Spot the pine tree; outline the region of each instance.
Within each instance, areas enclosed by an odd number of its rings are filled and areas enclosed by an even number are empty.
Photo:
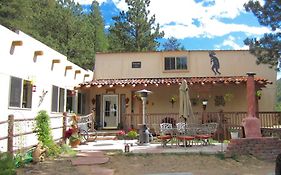
[[[170,39],[169,37],[165,43],[163,43],[163,49],[166,51],[170,51],[181,50],[185,50],[184,46],[181,46],[181,42],[180,44],[179,41],[174,37],[170,37]]]
[[[114,23],[109,29],[109,36],[110,50],[115,51],[147,51],[156,50],[159,45],[158,39],[162,38],[164,36],[164,32],[160,32],[159,24],[155,24],[155,15],[151,16],[151,18],[148,17],[150,13],[148,9],[150,2],[150,0],[126,0],[128,7],[128,12],[121,11],[118,16],[113,17]]]
[[[104,23],[99,7],[99,3],[95,0],[92,3],[91,11],[90,16],[91,22],[94,27],[94,33],[95,41],[94,39],[95,52],[103,52],[107,50],[108,46],[107,37],[105,34],[104,27]]]
[[[265,26],[269,26],[273,32],[269,33],[265,33],[263,37],[259,39],[255,38],[248,38],[244,40],[244,43],[249,46],[250,52],[257,57],[257,64],[269,64],[271,68],[275,67],[278,71],[280,67],[277,63],[281,61],[281,34],[280,30],[281,18],[281,0],[269,0],[265,2],[263,6],[258,2],[260,1],[255,1],[251,0],[246,4],[244,6],[247,11],[251,11],[258,19],[260,24]]]

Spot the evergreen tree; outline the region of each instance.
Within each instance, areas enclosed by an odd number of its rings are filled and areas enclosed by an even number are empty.
[[[27,20],[29,15],[30,17],[29,1],[21,0],[1,0],[0,3],[0,24],[12,30],[27,30],[28,26],[28,22]]]
[[[263,6],[258,2],[260,1],[255,1],[251,0],[246,4],[244,6],[247,11],[251,11],[258,19],[260,24],[265,26],[269,26],[273,32],[269,33],[265,33],[263,37],[259,39],[255,38],[248,38],[244,40],[244,43],[250,47],[250,53],[254,54],[257,58],[257,64],[269,64],[271,68],[274,67],[279,71],[280,65],[278,67],[278,60],[280,63],[281,55],[281,34],[280,30],[281,18],[281,0],[266,0]]]
[[[94,27],[94,33],[95,41],[94,39],[95,52],[103,52],[107,50],[108,46],[107,37],[105,34],[104,27],[104,23],[99,7],[99,3],[95,0],[92,2],[92,6],[91,8],[92,12],[90,14],[91,22]]]
[[[115,51],[147,51],[156,50],[159,45],[158,39],[162,38],[164,36],[164,32],[160,32],[159,24],[155,24],[155,14],[150,18],[148,17],[150,13],[148,9],[150,2],[150,0],[126,0],[128,7],[128,12],[121,11],[118,16],[113,17],[114,23],[109,29],[109,36],[110,50]]]
[[[175,37],[170,37],[170,39],[169,37],[165,43],[163,43],[163,49],[166,51],[170,51],[181,50],[185,50],[184,46],[180,45],[182,44],[180,43],[179,42]]]

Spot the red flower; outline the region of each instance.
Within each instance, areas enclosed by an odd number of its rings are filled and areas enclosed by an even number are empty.
[[[125,131],[123,130],[121,130],[117,132],[117,135],[121,136],[125,135]]]
[[[70,137],[73,133],[73,129],[71,128],[70,128],[66,131],[65,131],[64,135],[64,139],[66,139]]]

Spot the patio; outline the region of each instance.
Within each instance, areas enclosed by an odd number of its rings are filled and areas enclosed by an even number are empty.
[[[163,147],[160,143],[153,143],[149,144],[146,146],[141,146],[137,144],[137,140],[98,140],[94,142],[88,142],[87,144],[83,145],[79,145],[78,148],[74,148],[74,150],[81,151],[81,152],[90,151],[120,151],[125,152],[125,144],[129,144],[130,146],[130,153],[197,153],[214,154],[225,151],[227,147],[226,143],[220,144],[222,143],[216,143],[206,146],[198,145],[194,145],[190,147],[185,147],[177,146],[176,144],[170,145],[172,144],[168,144],[167,147]]]

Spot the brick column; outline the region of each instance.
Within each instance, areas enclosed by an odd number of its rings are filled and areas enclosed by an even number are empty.
[[[242,124],[244,127],[245,133],[245,137],[248,138],[261,137],[261,125],[260,121],[256,116],[257,109],[256,96],[256,87],[255,83],[254,78],[255,73],[250,72],[246,74],[248,75],[247,82],[247,102],[248,108],[247,106],[248,116],[243,119]]]

